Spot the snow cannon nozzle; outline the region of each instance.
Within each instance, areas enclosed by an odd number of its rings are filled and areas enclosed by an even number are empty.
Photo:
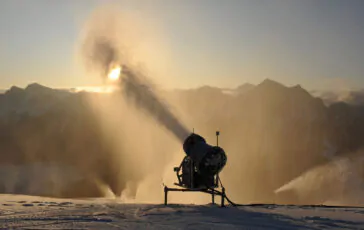
[[[215,175],[219,173],[223,168],[226,164],[227,158],[225,152],[221,147],[217,146],[213,146],[209,145],[203,137],[195,133],[191,133],[185,140],[183,144],[183,148],[187,156],[191,158],[194,162],[195,166],[196,166],[198,171],[202,174],[211,175]]]

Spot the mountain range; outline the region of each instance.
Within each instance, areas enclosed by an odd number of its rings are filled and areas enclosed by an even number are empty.
[[[221,131],[220,143],[228,154],[228,163],[221,176],[232,197],[239,202],[278,203],[321,203],[325,200],[310,197],[300,200],[294,196],[277,196],[274,191],[312,168],[328,163],[335,157],[348,155],[361,149],[364,144],[364,104],[360,94],[352,94],[349,101],[330,101],[324,97],[318,97],[299,86],[287,87],[277,82],[267,79],[257,85],[244,84],[233,90],[222,89],[206,86],[195,89],[165,91],[160,94],[171,106],[172,110],[190,127],[208,139],[213,141],[216,128]],[[135,172],[127,158],[115,159],[115,150],[105,133],[98,111],[93,107],[90,98],[101,97],[105,100],[120,97],[117,92],[104,94],[53,89],[34,83],[23,89],[14,86],[0,95],[0,163],[3,167],[45,163],[50,162],[77,169],[81,176],[79,180],[70,182],[55,192],[54,185],[49,185],[41,193],[37,190],[28,190],[18,171],[12,173],[13,181],[9,182],[8,175],[0,177],[0,193],[37,193],[33,195],[64,197],[86,197],[103,196],[104,192],[99,184],[107,185],[114,194],[121,195],[131,180],[142,181],[149,173]],[[165,151],[179,151],[180,146],[172,144],[168,147],[155,147],[153,154]],[[138,128],[135,135],[149,135],[154,138],[155,133]],[[23,174],[34,174],[34,166]],[[156,137],[156,142],[169,142],[164,139]],[[125,143],[127,139],[120,136],[120,142]],[[55,182],[48,178],[50,184]]]

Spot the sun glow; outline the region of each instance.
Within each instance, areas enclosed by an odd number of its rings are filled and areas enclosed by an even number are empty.
[[[120,76],[121,71],[121,67],[118,67],[114,68],[109,72],[108,77],[109,80],[114,81],[118,80]]]

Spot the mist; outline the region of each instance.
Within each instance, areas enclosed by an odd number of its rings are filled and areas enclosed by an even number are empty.
[[[314,167],[276,190],[275,193],[286,202],[297,204],[316,204],[350,206],[361,206],[364,204],[364,200],[361,195],[364,191],[363,170],[364,157],[363,156],[363,150],[358,151],[347,155],[346,156],[334,157],[327,163]]]
[[[134,50],[138,50],[138,42],[134,42],[136,31],[143,31],[143,24],[137,18],[130,17],[126,21],[122,13],[110,8],[104,7],[95,11],[87,22],[81,45],[82,58],[86,68],[96,73],[107,83],[107,72],[116,66],[122,66],[123,72],[117,84],[119,89],[108,97],[107,101],[101,102],[94,98],[90,99],[104,129],[104,134],[115,149],[112,161],[119,161],[122,168],[114,180],[126,182],[120,194],[125,201],[140,202],[162,202],[162,183],[171,184],[174,180],[173,166],[178,165],[184,156],[181,145],[185,138],[191,131],[187,127],[193,127],[211,143],[215,140],[214,133],[219,128],[222,132],[220,143],[227,153],[230,160],[220,176],[234,201],[246,203],[255,203],[290,202],[290,198],[283,199],[275,191],[303,173],[317,166],[328,162],[325,152],[333,148],[340,148],[339,143],[333,143],[334,138],[328,123],[329,115],[323,102],[314,98],[306,91],[299,86],[290,88],[271,81],[264,81],[253,90],[233,96],[208,88],[204,91],[187,90],[186,94],[160,92],[158,85],[153,84],[153,75],[145,68],[141,68],[141,63],[147,67],[150,55],[139,50],[139,60],[132,55]],[[179,202],[206,202],[208,197],[184,194],[175,196]]]
[[[168,171],[172,172],[173,167],[179,164],[182,159],[181,145],[190,132],[171,110],[171,106],[160,95],[157,88],[146,75],[146,70],[133,63],[128,55],[127,49],[138,44],[125,45],[129,31],[124,28],[131,27],[135,30],[135,25],[123,25],[131,21],[116,20],[115,12],[107,8],[102,8],[90,18],[89,22],[96,22],[88,25],[81,48],[82,57],[86,67],[92,71],[96,71],[105,82],[109,71],[115,66],[122,66],[122,75],[117,84],[119,89],[108,97],[108,101],[100,102],[97,97],[89,99],[100,116],[100,121],[105,129],[105,134],[115,148],[114,159],[121,162],[123,175],[114,175],[120,181],[128,181],[126,188],[122,192],[122,199],[147,202],[154,201],[160,201],[163,181],[169,178],[163,176],[168,165]],[[122,38],[115,38],[114,34],[123,34]],[[109,30],[104,28],[106,20]],[[178,161],[176,161],[176,155],[178,155]]]
[[[84,61],[87,67],[90,66],[98,72],[102,78],[107,78],[108,74],[114,66],[118,66],[122,67],[122,76],[119,81],[120,91],[129,102],[146,112],[178,138],[182,143],[189,133],[190,133],[169,109],[167,103],[157,96],[156,88],[148,77],[143,74],[141,69],[135,66],[129,61],[132,59],[127,56],[127,52],[125,46],[120,46],[120,44],[125,44],[123,40],[129,31],[116,25],[117,16],[112,11],[107,14],[103,14],[103,16],[97,16],[98,19],[96,23],[90,24],[81,47]],[[112,34],[125,34],[123,38],[116,39]],[[99,22],[107,21],[109,30],[104,28],[105,24]],[[119,25],[127,22],[119,21]],[[90,21],[96,21],[91,18]]]

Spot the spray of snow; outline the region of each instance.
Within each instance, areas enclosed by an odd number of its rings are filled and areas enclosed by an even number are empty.
[[[360,194],[364,193],[363,169],[364,157],[360,151],[345,157],[336,157],[327,163],[311,169],[274,191],[277,194],[284,194],[289,191],[295,193],[299,203],[306,204],[316,204],[339,205],[364,205],[364,200]]]

